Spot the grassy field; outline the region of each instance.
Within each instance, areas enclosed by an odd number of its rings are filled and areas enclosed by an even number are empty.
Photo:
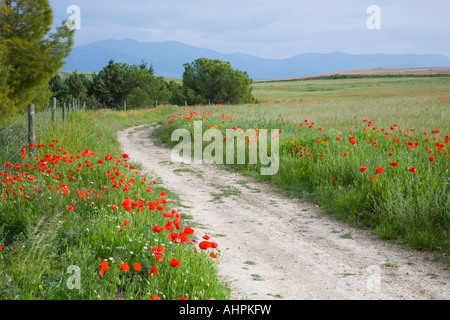
[[[418,248],[439,251],[444,259],[449,253],[450,200],[449,195],[449,159],[450,79],[446,77],[388,78],[263,82],[254,84],[254,93],[263,103],[256,105],[234,106],[195,106],[177,112],[156,134],[162,141],[170,143],[170,134],[176,128],[186,128],[192,131],[192,121],[202,120],[204,129],[217,128],[225,135],[228,129],[243,129],[280,128],[280,168],[278,174],[271,176],[259,176],[260,165],[231,165],[234,169],[268,183],[293,196],[308,198],[319,204],[328,212],[339,218],[373,230],[381,237],[408,244]]]
[[[320,80],[254,83],[254,93],[263,103],[251,105],[226,106],[222,105],[181,107],[169,106],[125,112],[103,110],[71,113],[67,120],[43,131],[34,147],[25,148],[21,164],[7,163],[2,167],[0,191],[0,298],[5,299],[228,299],[229,289],[218,281],[216,264],[221,255],[214,248],[215,242],[196,229],[193,221],[183,215],[179,200],[153,177],[147,177],[121,152],[115,132],[127,127],[147,123],[162,123],[160,129],[155,132],[155,138],[172,145],[171,134],[177,127],[192,130],[194,120],[203,120],[203,129],[216,128],[223,133],[230,129],[279,129],[280,165],[277,175],[260,176],[260,165],[229,165],[235,170],[270,184],[284,193],[316,202],[326,211],[338,218],[375,231],[379,236],[422,249],[435,250],[442,259],[447,259],[450,252],[449,225],[449,161],[450,77],[391,78]],[[78,290],[77,279],[81,282]]]
[[[118,130],[134,125],[156,121],[174,110],[173,106],[158,109],[126,112],[95,111],[71,113],[64,124],[60,122],[38,137],[37,145],[25,149],[21,164],[6,163],[2,166],[0,192],[0,299],[72,300],[77,299],[94,300],[131,299],[135,300],[160,299],[227,299],[229,290],[217,281],[216,258],[221,255],[214,249],[214,239],[203,239],[204,234],[196,230],[190,218],[183,216],[177,196],[166,190],[155,177],[148,177],[140,173],[138,165],[129,162],[126,154],[122,154],[115,134]]]

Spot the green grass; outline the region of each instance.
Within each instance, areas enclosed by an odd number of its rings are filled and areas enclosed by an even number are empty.
[[[157,123],[175,108],[163,107],[158,109],[124,112],[103,111],[71,113],[64,124],[60,122],[38,137],[39,148],[32,148],[34,154],[23,160],[22,164],[2,174],[0,214],[0,295],[2,299],[22,300],[123,299],[149,300],[154,295],[162,299],[173,300],[183,296],[190,299],[228,299],[229,289],[217,280],[217,259],[210,258],[209,252],[201,250],[192,242],[173,243],[167,236],[171,233],[181,234],[186,226],[194,227],[187,216],[185,220],[177,196],[168,191],[152,177],[145,177],[122,155],[116,132],[129,126],[147,123]],[[80,288],[69,289],[67,282],[73,283],[74,275],[71,266],[76,266],[80,272]],[[153,259],[156,246],[165,248],[161,261]],[[195,233],[186,235],[189,241],[201,238],[202,232],[194,228]],[[173,228],[157,233],[152,231],[153,226],[167,227],[170,220]],[[99,266],[102,261],[107,261],[109,268],[101,277]],[[169,259],[180,260],[180,265],[176,267],[169,266]],[[128,196],[131,204],[128,211],[123,205]],[[152,266],[158,269],[155,276],[149,275]],[[129,271],[123,271],[120,267],[125,262],[129,267]],[[140,270],[132,269],[136,262],[140,264]]]
[[[286,83],[255,83],[254,87],[257,98],[273,101],[257,105],[217,106],[195,106],[182,109],[170,117],[170,121],[154,133],[155,137],[172,146],[178,143],[170,141],[171,132],[177,128],[185,128],[192,132],[194,121],[202,120],[203,130],[216,127],[225,136],[227,129],[281,129],[280,140],[280,167],[278,173],[272,176],[260,176],[260,165],[226,165],[234,170],[272,185],[288,195],[313,200],[327,212],[354,225],[372,229],[381,237],[423,249],[440,251],[449,256],[450,250],[449,228],[450,224],[449,169],[448,144],[450,129],[448,120],[450,116],[449,77],[387,78],[297,81]],[[349,144],[349,137],[355,137],[356,145]],[[366,166],[368,171],[360,172],[361,166]],[[414,166],[418,172],[413,173],[408,170]],[[374,171],[380,167],[384,168],[380,174]],[[399,163],[396,167],[390,166],[391,162]],[[203,142],[204,148],[210,143]],[[431,155],[435,161],[428,160]]]

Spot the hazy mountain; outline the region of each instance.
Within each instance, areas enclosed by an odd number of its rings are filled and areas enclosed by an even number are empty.
[[[173,41],[140,43],[134,40],[105,40],[78,47],[72,49],[71,55],[67,59],[62,71],[73,71],[98,72],[112,59],[116,62],[132,64],[138,64],[142,61],[152,64],[157,75],[180,78],[184,70],[183,64],[191,62],[200,57],[212,58],[230,62],[233,68],[248,72],[249,76],[255,80],[278,79],[350,70],[381,68],[411,68],[434,67],[450,67],[450,57],[432,54],[421,55],[409,54],[366,54],[356,55],[337,52],[325,54],[311,53],[302,54],[286,59],[267,59],[239,53],[229,54],[224,54],[213,50],[200,48]]]

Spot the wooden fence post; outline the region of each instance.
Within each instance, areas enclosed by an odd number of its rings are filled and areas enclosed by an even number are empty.
[[[34,124],[35,116],[35,105],[33,104],[29,104],[28,107],[28,143],[30,144],[34,144],[36,143],[35,128]]]
[[[53,103],[51,111],[52,122],[55,123],[56,121],[56,98],[53,98]]]
[[[62,107],[62,119],[64,122],[65,118],[66,108],[66,103],[64,103]]]

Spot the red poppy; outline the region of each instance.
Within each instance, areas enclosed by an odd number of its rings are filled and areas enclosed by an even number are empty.
[[[129,221],[128,220],[124,220],[123,223],[124,226],[128,226],[129,225]]]
[[[375,170],[376,173],[379,174],[383,173],[384,171],[385,170],[381,167],[377,167]]]
[[[170,259],[169,261],[169,265],[173,267],[175,267],[179,266],[180,263],[181,262],[175,259]]]
[[[398,165],[396,162],[392,162],[391,161],[390,166],[394,166],[394,167]]]
[[[433,157],[429,157],[429,161],[433,162],[434,160],[435,162],[435,158]]]
[[[207,241],[203,241],[199,243],[199,245],[200,249],[205,250],[211,248],[212,246],[211,242]]]
[[[212,252],[210,252],[210,257],[215,259],[216,258],[218,257]]]
[[[411,167],[409,170],[410,172],[415,173],[417,171],[415,167]]]
[[[158,269],[156,267],[152,266],[149,273],[150,274],[153,276],[155,276]]]
[[[141,265],[139,263],[135,262],[133,268],[133,270],[137,271],[141,270]]]
[[[189,234],[193,234],[194,233],[194,229],[193,229],[189,227],[185,227],[184,230],[185,233]]]
[[[120,269],[125,272],[129,271],[129,267],[126,263],[122,263],[120,266]]]
[[[367,168],[368,167],[364,166],[359,169],[362,173],[363,172],[367,170]]]
[[[105,261],[101,261],[103,262],[99,264],[99,268],[102,270],[107,271],[110,267],[106,264],[108,264],[108,262],[104,260]]]
[[[75,208],[71,205],[67,206],[66,209],[70,211],[74,209]]]
[[[157,225],[153,227],[152,230],[155,234],[156,233],[162,232],[163,228],[161,226]]]

